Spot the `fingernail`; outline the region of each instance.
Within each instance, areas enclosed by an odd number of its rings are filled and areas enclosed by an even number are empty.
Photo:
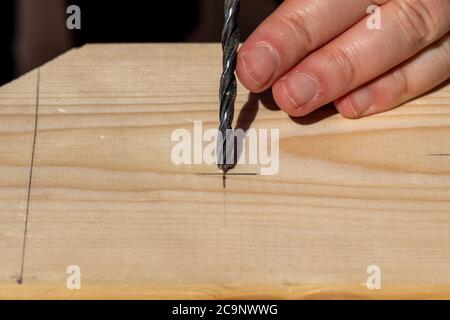
[[[373,97],[372,93],[369,89],[365,88],[364,88],[357,90],[352,93],[348,96],[348,98],[352,106],[354,112],[356,116],[359,116],[364,114],[370,107],[373,103]]]
[[[305,105],[315,98],[318,93],[318,88],[316,82],[308,75],[304,73],[295,73],[284,80],[285,91],[287,95],[294,105],[299,108]]]
[[[266,85],[270,81],[274,75],[279,65],[279,55],[273,48],[265,44],[261,44],[256,46],[242,56],[242,60],[244,68],[248,76],[257,86],[262,87]]]

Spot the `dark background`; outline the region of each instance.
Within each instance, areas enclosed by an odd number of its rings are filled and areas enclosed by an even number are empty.
[[[223,23],[223,0],[135,0],[119,1],[97,0],[0,0],[0,85],[10,81],[22,74],[48,61],[75,46],[81,46],[86,43],[101,42],[219,42]],[[272,12],[283,0],[242,0],[240,17],[241,39],[243,42],[260,22]],[[66,26],[68,16],[66,12],[68,5],[78,5],[81,10],[81,30],[68,30]]]
[[[0,56],[0,85],[11,79],[14,73],[14,69],[13,58],[12,45],[14,33],[14,18],[13,14],[14,10],[13,1],[3,0],[5,1],[0,1],[0,41],[1,45]]]

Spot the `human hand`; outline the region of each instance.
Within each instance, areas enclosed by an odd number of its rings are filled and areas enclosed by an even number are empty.
[[[357,118],[389,110],[432,89],[450,77],[450,0],[286,0],[283,4],[259,26],[243,45],[238,56],[237,75],[244,86],[253,92],[263,92],[272,86],[274,98],[280,108],[292,116],[303,116],[324,105],[334,101],[337,109],[344,117]],[[379,5],[380,29],[368,28],[367,8],[372,5]]]

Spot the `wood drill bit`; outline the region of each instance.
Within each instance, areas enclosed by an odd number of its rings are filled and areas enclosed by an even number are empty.
[[[225,0],[225,21],[222,36],[223,62],[223,71],[220,84],[220,120],[218,146],[218,150],[217,155],[219,168],[224,172],[224,182],[226,172],[234,166],[234,134],[232,129],[232,125],[234,114],[234,108],[237,92],[237,84],[235,75],[235,71],[237,60],[237,54],[239,45],[240,37],[237,20],[240,7],[240,0]]]

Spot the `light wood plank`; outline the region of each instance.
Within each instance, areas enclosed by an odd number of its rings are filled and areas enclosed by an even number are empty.
[[[69,52],[41,69],[40,110],[31,198],[24,281],[22,286],[5,286],[1,296],[26,297],[233,297],[398,297],[450,297],[450,157],[429,155],[450,153],[450,86],[445,87],[391,112],[355,121],[344,119],[327,108],[303,120],[293,121],[276,109],[269,95],[259,99],[240,87],[236,107],[242,123],[254,117],[251,128],[280,128],[280,172],[275,176],[230,176],[224,192],[221,177],[197,175],[201,172],[219,172],[215,166],[175,166],[171,160],[171,132],[179,127],[193,131],[193,121],[202,120],[206,129],[218,126],[218,81],[221,70],[220,45],[155,45],[91,45]],[[74,264],[82,268],[82,290],[76,292],[65,289],[67,266]],[[366,289],[366,268],[374,263],[382,268],[382,290],[377,292]],[[242,164],[235,172],[254,172],[258,168]],[[0,205],[12,201],[6,195]]]

